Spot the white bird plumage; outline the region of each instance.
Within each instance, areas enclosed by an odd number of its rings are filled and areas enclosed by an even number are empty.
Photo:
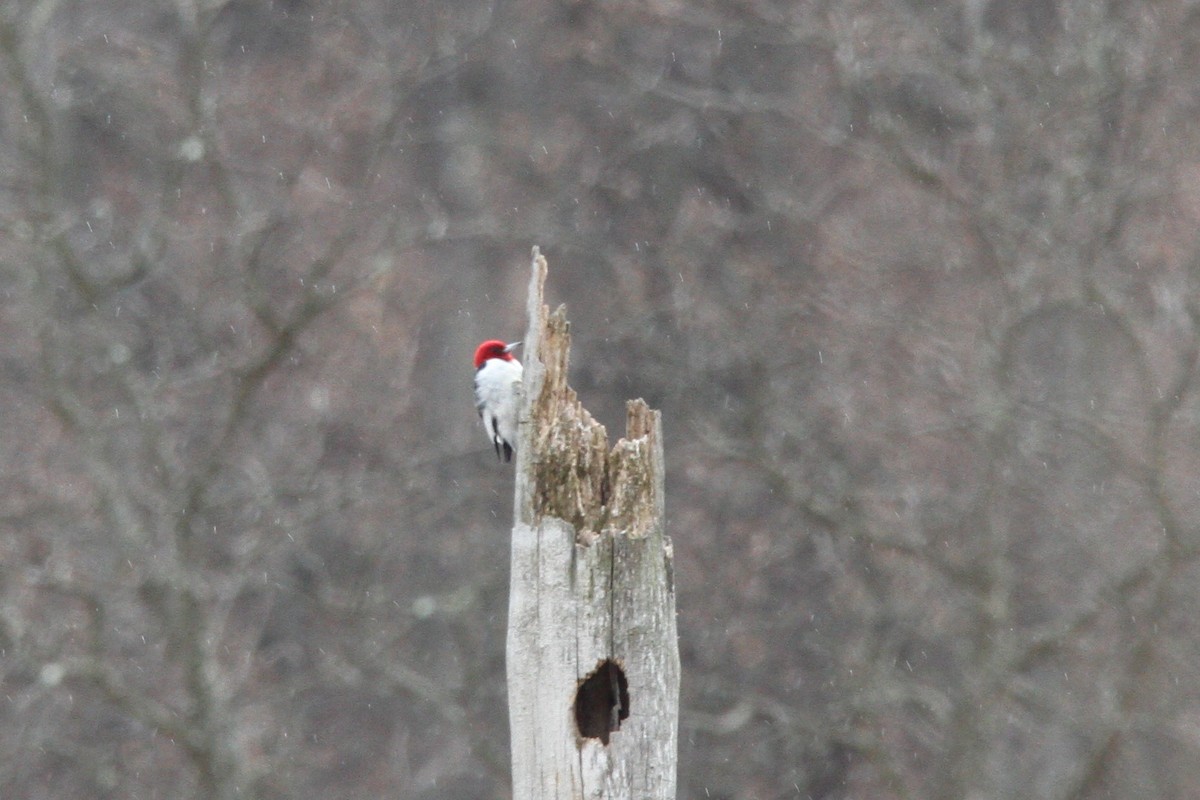
[[[519,343],[505,344],[495,339],[480,345],[476,355],[476,371],[474,381],[476,408],[485,427],[485,431],[499,458],[510,461],[516,445],[523,366],[510,353]]]

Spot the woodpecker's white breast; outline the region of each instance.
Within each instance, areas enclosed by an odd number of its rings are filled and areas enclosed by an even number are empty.
[[[519,361],[494,358],[489,360],[475,372],[476,405],[484,424],[489,439],[499,452],[504,448],[507,456],[509,450],[515,449],[517,432],[517,418],[523,369]]]

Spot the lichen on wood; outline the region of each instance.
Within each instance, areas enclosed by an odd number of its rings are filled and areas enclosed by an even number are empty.
[[[538,385],[527,379],[525,391],[536,392],[529,405],[530,440],[535,458],[531,496],[532,510],[538,517],[553,516],[574,525],[580,543],[588,543],[607,530],[620,530],[632,537],[643,536],[656,518],[655,511],[660,501],[656,496],[653,461],[662,446],[656,440],[660,424],[659,414],[640,399],[627,403],[627,434],[609,450],[606,430],[583,406],[567,383],[569,361],[570,333],[564,305],[549,314],[544,304],[538,311],[539,331],[526,346],[526,362],[537,361],[541,367]]]

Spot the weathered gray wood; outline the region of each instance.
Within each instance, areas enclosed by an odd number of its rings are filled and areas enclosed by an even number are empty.
[[[525,374],[517,459],[507,660],[514,791],[517,800],[563,800],[585,798],[644,800],[675,797],[679,674],[671,546],[664,530],[663,461],[660,414],[638,399],[628,404],[626,437],[609,450],[605,429],[591,418],[566,383],[569,334],[563,307],[550,315],[542,300],[547,264],[535,246],[528,300],[529,324],[524,347]]]

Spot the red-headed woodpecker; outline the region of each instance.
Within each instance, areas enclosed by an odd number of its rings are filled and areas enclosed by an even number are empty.
[[[521,386],[523,370],[521,363],[514,358],[511,352],[520,342],[507,344],[499,340],[488,340],[478,345],[474,360],[476,371],[474,379],[476,406],[489,438],[495,449],[497,457],[510,462],[516,443]]]

